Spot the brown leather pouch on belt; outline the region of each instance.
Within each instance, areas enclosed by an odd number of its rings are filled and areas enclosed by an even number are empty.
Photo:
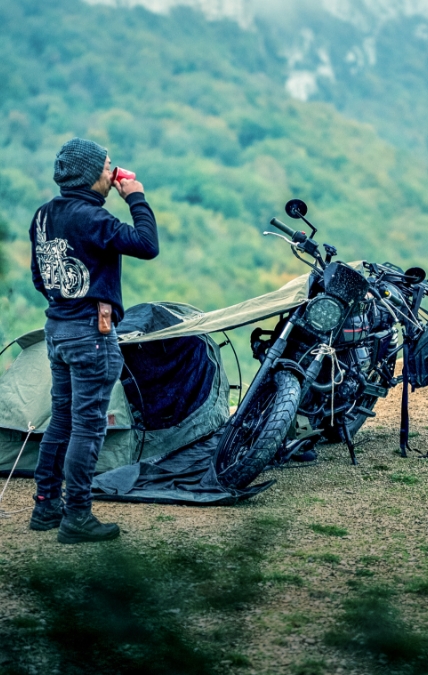
[[[112,305],[107,303],[98,302],[98,327],[99,331],[103,334],[110,334],[111,330]]]

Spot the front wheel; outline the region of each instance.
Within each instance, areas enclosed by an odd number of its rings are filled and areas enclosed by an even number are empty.
[[[238,426],[228,425],[218,446],[215,458],[215,466],[219,481],[223,486],[239,489],[249,485],[272,459],[282,444],[291,426],[299,405],[301,389],[298,379],[290,371],[279,371],[269,380],[259,387],[249,407]]]

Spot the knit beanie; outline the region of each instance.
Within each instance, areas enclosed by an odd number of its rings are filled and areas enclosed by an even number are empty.
[[[60,187],[67,188],[80,187],[87,186],[91,187],[99,178],[103,170],[107,154],[107,150],[96,143],[92,141],[75,137],[64,144],[56,156],[54,167],[54,180]]]

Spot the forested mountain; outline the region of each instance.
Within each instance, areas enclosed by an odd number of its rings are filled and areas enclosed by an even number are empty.
[[[424,265],[427,258],[428,200],[425,159],[381,139],[375,125],[362,124],[339,112],[340,76],[329,83],[329,100],[295,100],[285,86],[290,65],[278,46],[281,39],[267,19],[255,19],[255,28],[245,30],[232,20],[207,21],[203,14],[180,6],[166,15],[155,14],[140,6],[129,8],[86,4],[77,0],[67,2],[18,0],[12,3],[0,0],[0,110],[0,229],[8,229],[9,241],[2,245],[7,269],[1,284],[0,342],[15,337],[18,332],[43,325],[45,300],[31,288],[27,230],[35,209],[58,192],[52,179],[53,157],[63,142],[75,135],[91,138],[108,147],[113,163],[136,170],[160,224],[161,256],[150,264],[127,259],[124,266],[124,293],[126,305],[153,299],[177,299],[210,310],[277,288],[292,275],[306,271],[288,249],[261,235],[273,214],[281,218],[284,203],[293,196],[307,200],[311,216],[320,230],[318,239],[337,245],[342,259],[370,258]],[[125,220],[129,211],[119,198],[109,197],[107,207]],[[367,99],[375,109],[377,86],[384,87],[380,74],[367,90]],[[412,90],[403,73],[401,94],[409,102]],[[331,16],[344,27],[353,25]],[[382,87],[379,98],[389,101]]]
[[[428,101],[428,0],[84,0],[89,3],[117,5],[139,5],[156,12],[166,13],[177,6],[188,6],[200,11],[208,19],[230,18],[246,29],[256,32],[275,55],[287,95],[298,100],[320,100],[333,103],[336,108],[351,118],[372,123],[380,136],[401,147],[410,147],[419,154],[427,154],[428,134],[426,130],[426,112]]]

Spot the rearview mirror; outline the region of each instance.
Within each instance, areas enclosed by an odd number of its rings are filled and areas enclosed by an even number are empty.
[[[288,201],[285,206],[285,210],[288,216],[294,219],[298,219],[305,216],[307,212],[307,205],[301,200],[297,199],[293,199]]]
[[[405,273],[406,281],[411,284],[418,284],[425,280],[426,275],[425,271],[421,268],[417,267],[413,267],[408,269]]]

